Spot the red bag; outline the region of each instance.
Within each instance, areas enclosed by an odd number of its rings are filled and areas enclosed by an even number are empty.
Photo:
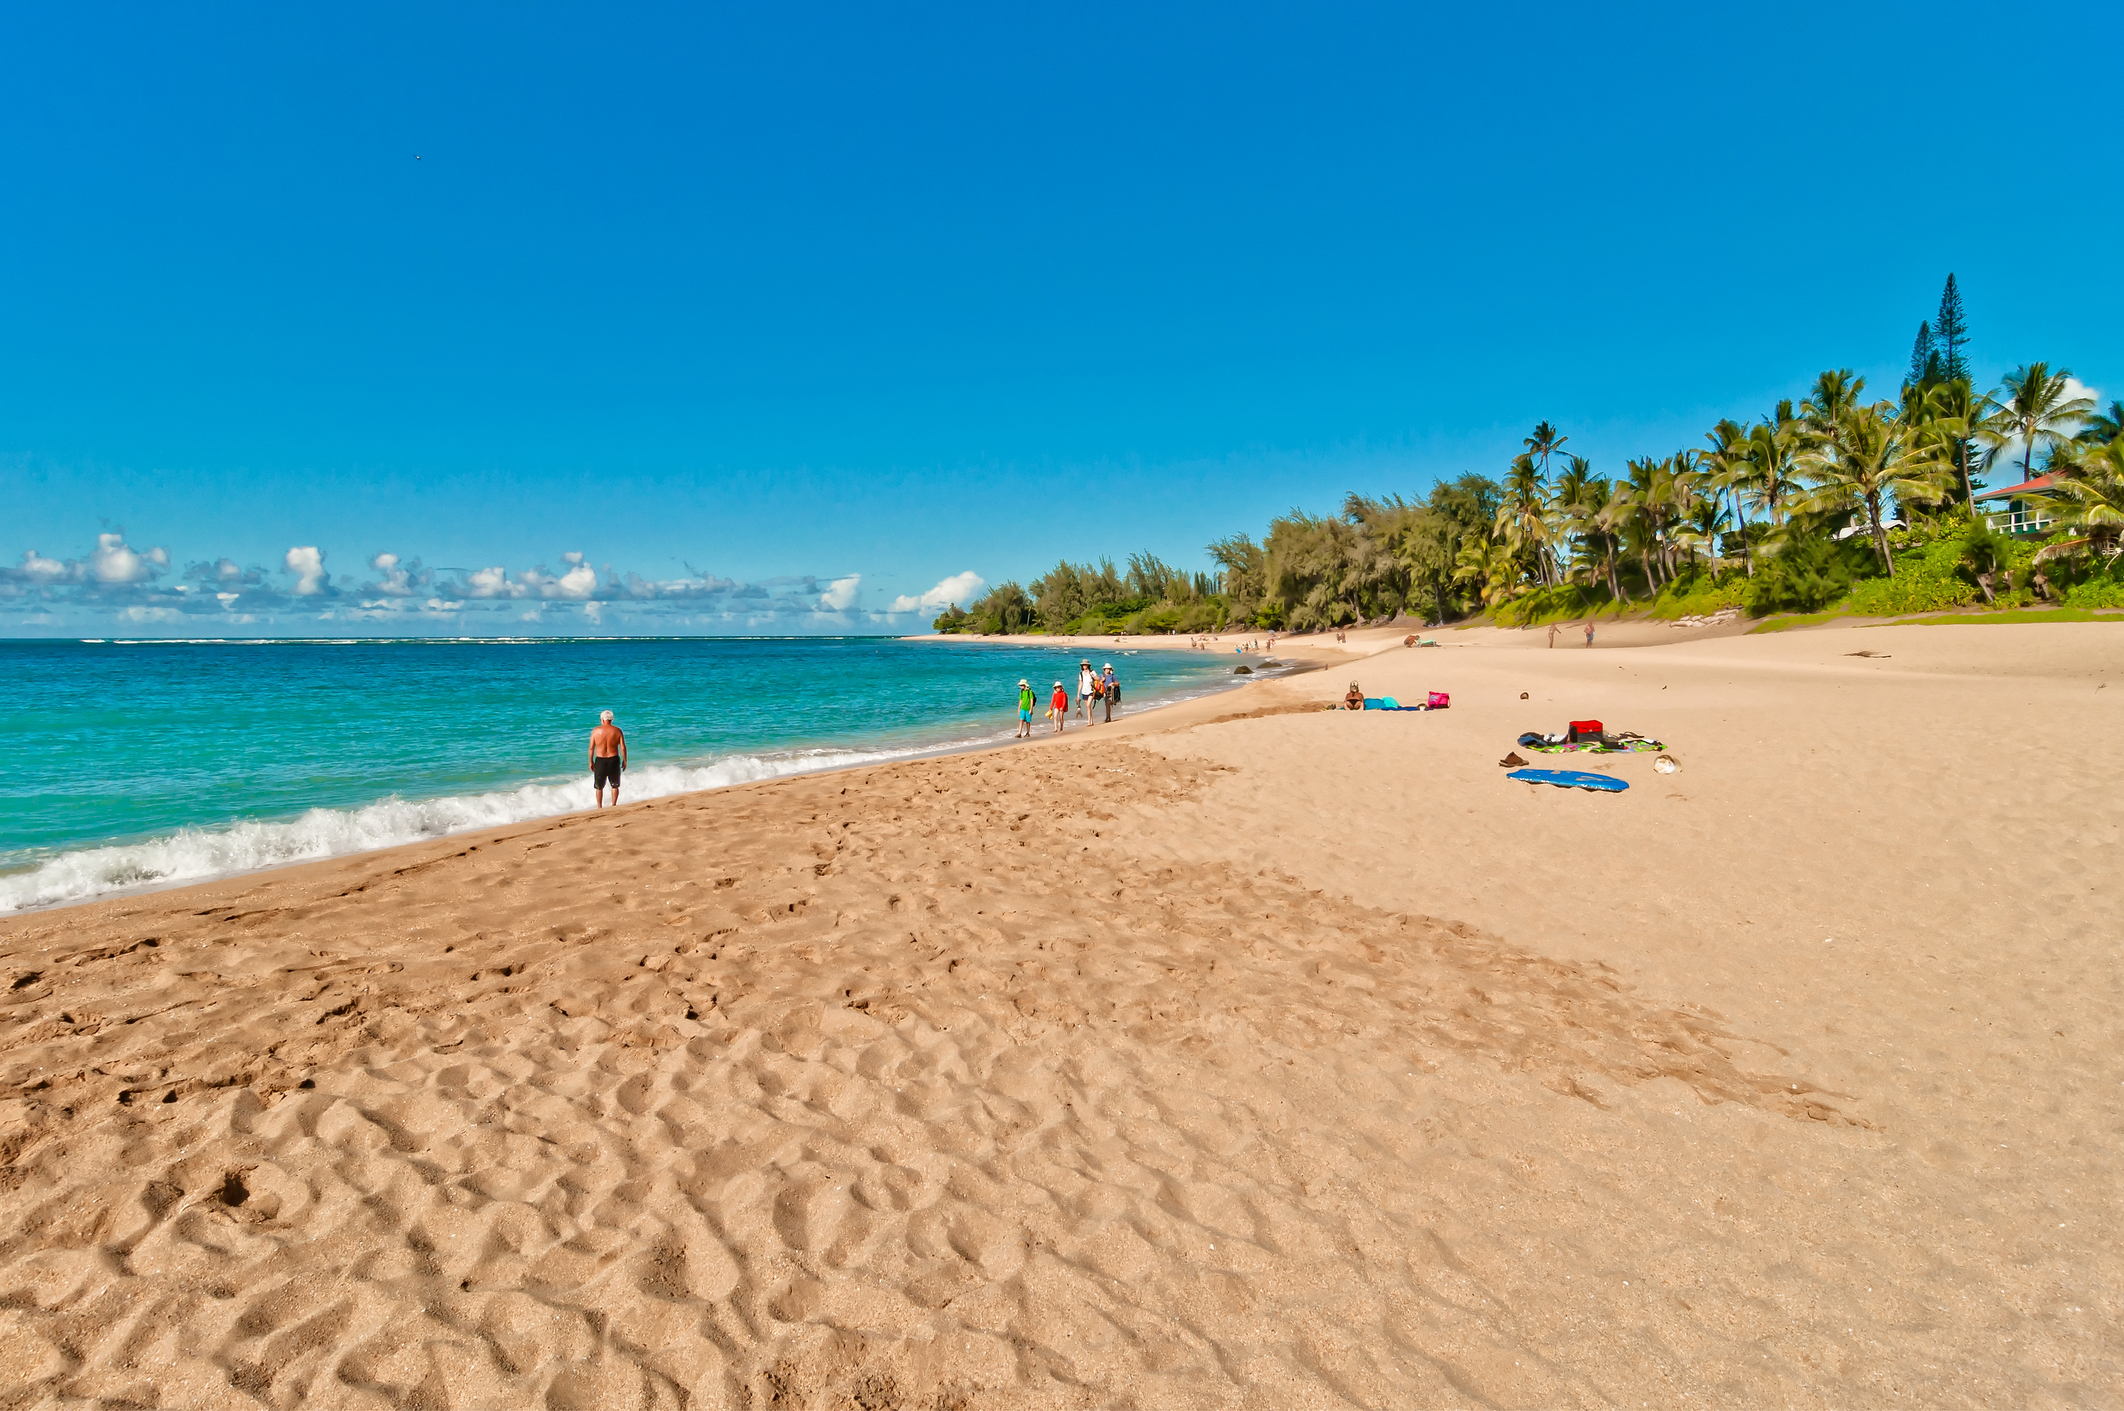
[[[1449,708],[1450,704],[1449,692],[1431,691],[1428,694],[1428,709]]]
[[[1568,739],[1570,743],[1577,743],[1583,738],[1599,739],[1603,732],[1602,722],[1595,720],[1570,721]]]

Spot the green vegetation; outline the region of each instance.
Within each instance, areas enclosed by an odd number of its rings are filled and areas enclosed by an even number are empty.
[[[1538,423],[1499,480],[1472,474],[1438,484],[1421,501],[1348,495],[1333,516],[1294,509],[1272,520],[1262,541],[1237,533],[1206,546],[1215,572],[1182,572],[1145,552],[1127,565],[1062,563],[1027,586],[1010,581],[936,619],[937,631],[992,633],[1203,633],[1232,628],[1311,631],[1412,616],[1437,625],[1480,615],[1503,625],[1531,625],[1636,612],[1671,620],[1738,610],[1774,630],[1845,613],[1878,616],[1963,609],[2021,610],[2037,603],[2078,610],[2124,606],[2124,403],[2075,397],[2069,372],[2038,361],[2016,368],[1988,395],[1972,387],[1960,293],[1950,275],[1934,319],[1922,323],[1897,400],[1867,399],[1865,379],[1843,369],[1822,372],[1801,402],[1783,401],[1751,426],[1722,419],[1698,446],[1628,461],[1622,477],[1602,478],[1550,422]],[[2018,483],[2040,473],[2055,476],[2050,535],[2040,543],[1994,531],[1974,503],[1993,464]]]

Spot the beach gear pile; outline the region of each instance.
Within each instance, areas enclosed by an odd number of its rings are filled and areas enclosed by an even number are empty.
[[[1531,732],[1521,735],[1516,742],[1519,747],[1547,754],[1585,753],[1591,754],[1638,753],[1657,753],[1665,748],[1661,742],[1632,732],[1608,732],[1599,720],[1571,721],[1566,732],[1545,734]]]
[[[1410,711],[1426,711],[1450,708],[1450,694],[1446,692],[1428,691],[1424,703],[1403,705],[1395,697],[1365,698],[1363,708],[1367,710]]]
[[[1654,768],[1662,773],[1675,773],[1680,767],[1660,742],[1633,732],[1609,732],[1599,720],[1574,720],[1564,732],[1547,734],[1529,732],[1520,736],[1516,743],[1520,748],[1547,754],[1594,754],[1655,753]],[[1525,768],[1511,768],[1528,762],[1514,751],[1498,762],[1511,771],[1504,777],[1525,783],[1617,793],[1629,789],[1627,782],[1607,775],[1583,771]]]

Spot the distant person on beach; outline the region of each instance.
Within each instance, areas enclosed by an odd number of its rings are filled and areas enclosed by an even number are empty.
[[[1036,702],[1036,696],[1026,679],[1021,678],[1018,684],[1018,704],[1020,720],[1016,738],[1030,737],[1032,733],[1032,717]]]
[[[1069,695],[1063,683],[1059,680],[1054,683],[1050,714],[1055,721],[1055,732],[1059,734],[1064,731],[1069,708]]]
[[[1080,673],[1077,699],[1079,712],[1088,724],[1093,723],[1091,713],[1091,704],[1094,691],[1095,675],[1087,658],[1080,663]]]
[[[1365,709],[1365,699],[1360,683],[1352,681],[1344,699],[1343,709],[1361,711]]]
[[[1584,627],[1585,646],[1589,648],[1593,647],[1595,636],[1595,628],[1593,623],[1589,620]]]
[[[1559,628],[1557,624],[1553,623],[1549,625],[1548,638],[1548,647],[1552,650],[1555,646]]]
[[[621,776],[626,767],[627,747],[623,732],[614,724],[612,710],[601,712],[600,723],[591,733],[589,744],[589,758],[598,808],[605,808],[604,791],[608,784],[612,792],[612,806],[616,807],[619,800]]]
[[[1103,668],[1102,689],[1101,693],[1105,706],[1105,723],[1111,723],[1113,716],[1113,710],[1119,696],[1119,686],[1111,663],[1106,663]]]

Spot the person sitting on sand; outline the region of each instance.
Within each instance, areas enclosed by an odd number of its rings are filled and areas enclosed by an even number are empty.
[[[627,746],[623,732],[613,722],[613,711],[606,710],[601,713],[600,723],[591,733],[589,744],[589,758],[598,808],[605,808],[604,791],[608,784],[612,792],[612,806],[616,807],[619,800],[621,776],[626,767]]]
[[[1018,693],[1019,725],[1016,738],[1030,737],[1032,733],[1032,715],[1036,702],[1035,694],[1026,679],[1022,678],[1018,683]]]
[[[1351,681],[1349,690],[1344,699],[1342,709],[1361,711],[1365,708],[1365,698],[1360,684],[1355,681]]]
[[[1069,694],[1061,681],[1057,680],[1054,684],[1050,713],[1055,722],[1055,733],[1062,733],[1065,729],[1069,706]]]

